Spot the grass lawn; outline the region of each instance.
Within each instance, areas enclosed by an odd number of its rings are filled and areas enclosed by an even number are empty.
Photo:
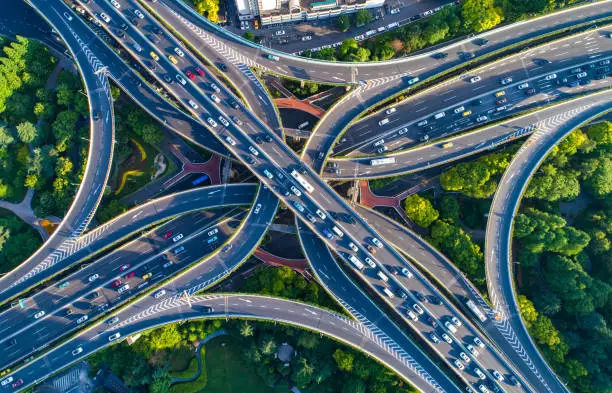
[[[154,162],[154,158],[159,152],[150,145],[145,143],[140,138],[134,137],[130,137],[130,144],[132,147],[132,155],[125,162],[121,164],[117,176],[117,184],[115,194],[119,199],[136,191],[151,181],[151,176],[155,173]]]
[[[207,385],[199,393],[277,393],[275,390],[264,385],[263,381],[256,375],[255,371],[248,367],[242,359],[242,349],[228,337],[219,337],[206,344],[206,354],[205,361],[208,380]],[[227,345],[222,346],[223,342]]]

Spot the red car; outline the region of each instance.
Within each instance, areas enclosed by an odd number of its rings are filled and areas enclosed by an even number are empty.
[[[21,379],[18,380],[12,383],[12,388],[16,388],[21,386],[23,384],[23,380]]]
[[[190,80],[195,80],[195,75],[190,70],[186,70],[186,72],[185,73]]]
[[[120,279],[118,279],[113,282],[112,281],[111,287],[115,288],[121,285],[121,283],[122,283]]]
[[[131,271],[133,272],[130,272],[123,277],[125,278],[123,279],[128,280],[134,277],[135,275],[135,271]]]
[[[172,232],[166,232],[163,237],[163,239],[167,239],[171,237],[172,236]]]
[[[499,105],[505,104],[507,102],[507,98],[502,98],[497,100],[496,99],[496,104]]]
[[[204,77],[205,75],[204,71],[199,67],[195,67],[194,71],[195,70],[201,77]]]
[[[122,272],[128,269],[131,266],[128,264],[121,266],[119,270]]]

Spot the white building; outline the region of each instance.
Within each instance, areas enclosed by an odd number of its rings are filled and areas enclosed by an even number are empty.
[[[240,20],[250,20],[259,17],[263,25],[288,22],[302,21],[306,21],[336,17],[345,13],[352,13],[361,9],[382,7],[384,0],[323,0],[319,1],[303,0],[236,0],[236,3]]]

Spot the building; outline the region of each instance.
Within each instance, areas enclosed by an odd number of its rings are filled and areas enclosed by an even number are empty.
[[[259,17],[262,25],[289,22],[306,21],[310,21],[335,17],[345,13],[352,13],[362,9],[382,7],[384,0],[322,0],[318,1],[304,0],[236,0],[236,4],[240,20],[250,20]]]

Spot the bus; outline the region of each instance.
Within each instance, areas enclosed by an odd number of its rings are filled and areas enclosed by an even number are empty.
[[[205,174],[192,181],[192,185],[195,186],[196,186],[209,179],[208,175]]]
[[[472,312],[481,322],[486,322],[487,318],[480,308],[471,300],[466,300],[466,305]]]
[[[372,159],[370,163],[373,166],[383,165],[387,164],[391,164],[395,163],[395,157],[387,157],[389,158]]]
[[[363,270],[364,266],[362,262],[357,258],[353,255],[349,255],[348,259],[354,264],[357,269],[362,270]]]
[[[298,171],[294,169],[291,173],[291,176],[298,181],[298,182],[304,189],[310,193],[314,192],[314,187],[307,182],[304,178]]]

